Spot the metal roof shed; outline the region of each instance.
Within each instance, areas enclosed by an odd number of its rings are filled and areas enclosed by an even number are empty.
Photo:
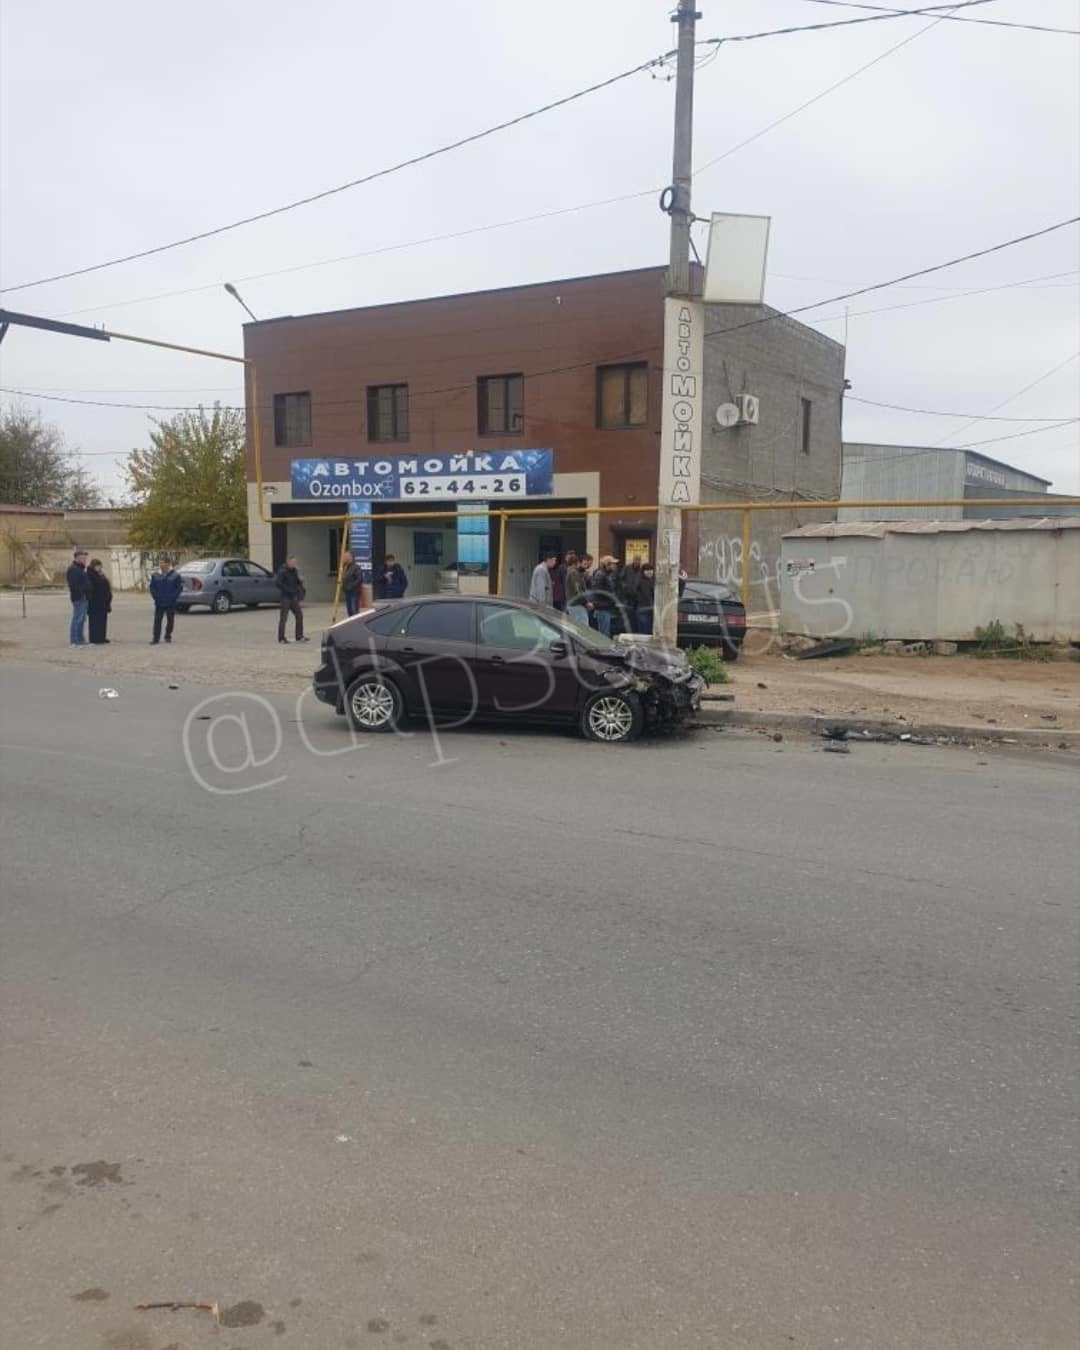
[[[822,636],[874,636],[885,639],[966,641],[975,639],[975,629],[998,619],[1010,632],[1017,623],[1034,639],[1080,641],[1080,517],[1017,518],[996,520],[847,522],[806,526],[783,536],[781,559],[781,609],[783,630]]]

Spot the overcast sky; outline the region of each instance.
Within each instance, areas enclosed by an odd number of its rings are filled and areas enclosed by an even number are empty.
[[[2,0],[2,105],[0,121],[3,286],[11,286],[166,242],[319,191],[538,106],[669,49],[671,0],[409,0],[311,0],[191,0],[170,7],[137,0]],[[6,307],[240,353],[242,312],[220,287],[233,279],[258,317],[361,305],[664,263],[668,230],[651,191],[669,181],[673,84],[642,74],[482,143],[263,223],[80,278],[4,294]],[[1080,39],[947,20],[694,179],[694,207],[772,216],[768,302],[786,310],[979,249],[1077,214]],[[849,304],[847,365],[855,396],[930,410],[1036,418],[1077,416],[1078,392],[1078,231],[1074,228]],[[24,391],[112,492],[122,485],[117,456],[146,441],[146,412],[48,401],[41,396],[169,405],[243,401],[234,367],[197,358],[12,329],[0,349],[1,384]],[[903,18],[725,46],[697,73],[695,163],[701,167],[930,22]],[[983,451],[1053,480],[1056,491],[1080,491],[1080,440],[1075,425],[1015,436],[1039,424],[897,413],[849,403],[845,438],[923,445],[986,442]],[[801,0],[701,0],[700,38],[855,16],[856,12]],[[970,15],[1080,29],[1079,0],[993,0]],[[638,192],[648,196],[437,242],[415,241]],[[844,339],[843,303],[803,316],[824,333]],[[963,291],[1025,283],[964,298]]]

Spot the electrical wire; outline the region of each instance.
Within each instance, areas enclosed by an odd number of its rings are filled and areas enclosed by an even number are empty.
[[[693,174],[695,178],[749,145],[755,142],[845,85],[932,30],[948,16],[942,15],[890,47],[749,136],[698,167]]]
[[[982,440],[968,442],[963,445],[948,447],[936,447],[936,449],[975,449],[979,447],[993,444],[1003,441],[1021,438],[1051,430],[1059,429],[1066,426],[1075,425],[1080,419],[1075,417],[1062,420],[1051,425],[1038,427],[1022,431],[1018,431]]]
[[[1008,248],[1052,233],[1080,222],[1080,216],[1076,216],[1043,228],[961,256],[943,263],[920,269],[883,282],[861,287],[840,295],[785,311],[759,317],[734,326],[705,333],[706,338],[720,335],[783,317],[791,317],[830,304],[883,289],[957,265],[996,253]]]
[[[795,25],[769,30],[699,40],[698,45],[720,45],[815,31],[828,30],[876,21],[933,14],[945,9],[958,10],[993,2],[993,0],[965,0],[965,3],[941,4],[910,10],[884,11],[858,18],[803,25]]]
[[[853,312],[848,311],[828,316],[817,316],[814,321],[817,324],[842,320],[846,322],[851,319],[934,304],[949,303],[981,295],[1029,286],[1030,281],[1003,284],[964,291],[955,294],[941,295]],[[1075,275],[1075,272],[1048,274],[1057,277],[1058,276]]]
[[[555,209],[525,216],[383,246],[355,253],[232,278],[235,283],[242,284],[413,248],[433,243],[459,239],[473,235],[535,222],[594,208],[646,198],[655,198],[663,186],[657,186],[646,190]],[[65,318],[219,289],[225,284],[223,280],[187,288],[49,315],[53,318]]]
[[[859,295],[879,290],[1004,250],[1017,245],[1049,234],[1078,222],[1080,217],[1075,217],[973,252],[881,282],[866,286],[786,311],[774,311],[726,328],[706,331],[705,338],[716,337],[754,326],[787,318]],[[16,397],[36,397],[88,406],[124,407],[136,410],[159,411],[198,411],[198,406],[114,403],[96,400],[84,400],[44,395],[33,395],[24,390],[0,386],[0,391]],[[649,346],[598,361],[594,358],[539,371],[525,372],[525,378],[534,379],[604,364],[624,362],[657,351],[656,343]],[[474,381],[420,391],[410,391],[410,399],[468,390],[474,388]],[[325,401],[325,406],[351,405],[366,402],[366,398]]]
[[[1026,385],[991,408],[989,414],[997,413],[1003,408],[1048,379],[1080,357],[1080,351],[1077,351]],[[965,429],[961,427],[949,433],[938,443],[942,443]],[[969,425],[974,425],[982,420],[986,420],[985,416],[971,418]]]
[[[1024,30],[1044,33],[1080,36],[1080,30],[1072,30],[1020,22],[965,16],[957,14],[950,14],[943,17],[961,22]],[[916,14],[923,11],[909,10],[893,10],[887,11],[881,6],[857,3],[852,0],[807,0],[807,2],[854,9],[879,11],[897,16]]]
[[[1032,423],[1030,422],[1058,423],[1062,419],[1047,417],[1004,417],[989,415],[977,415],[945,410],[935,410],[894,404],[867,399],[847,393],[844,402],[854,402],[874,407],[916,414],[921,414],[940,417],[949,417],[968,418],[972,421],[989,420],[1001,422]]]
[[[610,77],[530,111],[389,166],[316,193],[258,213],[172,241],[105,261],[0,289],[0,293],[11,293],[83,275],[151,256],[225,233],[247,225],[268,219],[386,177],[402,170],[428,161],[492,136],[612,86],[637,74],[654,69],[676,53],[669,51]]]

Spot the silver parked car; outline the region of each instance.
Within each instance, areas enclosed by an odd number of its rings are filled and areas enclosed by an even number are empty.
[[[183,611],[203,604],[216,614],[226,613],[235,605],[245,605],[253,609],[263,604],[278,605],[279,594],[272,574],[260,565],[250,560],[234,558],[196,559],[183,564],[178,570],[184,584],[177,608]]]

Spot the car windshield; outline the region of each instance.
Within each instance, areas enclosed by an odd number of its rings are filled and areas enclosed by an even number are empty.
[[[696,580],[688,580],[683,591],[684,596],[700,599],[717,600],[728,600],[734,598],[731,589],[720,583],[713,583]]]
[[[201,560],[183,564],[181,571],[185,573],[205,575],[213,571],[217,565],[216,560]]]

